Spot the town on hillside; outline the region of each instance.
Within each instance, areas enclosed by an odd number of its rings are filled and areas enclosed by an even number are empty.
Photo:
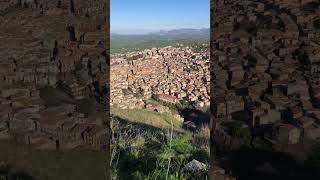
[[[116,54],[111,55],[111,68],[110,91],[110,105],[123,109],[147,109],[151,111],[156,111],[160,113],[165,112],[171,113],[170,109],[177,107],[182,110],[187,108],[191,110],[184,114],[180,111],[173,111],[174,115],[178,121],[184,123],[187,127],[195,130],[200,122],[196,122],[197,118],[192,118],[192,115],[197,116],[195,110],[203,110],[204,114],[210,105],[209,89],[210,87],[209,61],[209,54],[208,45],[203,47],[200,51],[195,52],[197,45],[193,47],[186,47],[180,44],[176,47],[170,46],[159,48],[155,48],[132,52]]]
[[[272,171],[271,175],[279,175],[280,169],[275,167],[281,162],[275,162],[268,155],[256,157],[252,154],[243,157],[248,164],[254,162],[254,158],[265,159],[265,164],[254,164],[257,169],[251,170],[239,166],[240,170],[231,172],[232,168],[222,161],[227,152],[236,151],[245,146],[249,147],[254,150],[262,150],[269,152],[279,152],[293,156],[298,161],[306,161],[313,144],[318,142],[320,137],[320,96],[319,92],[320,86],[320,20],[319,1],[315,0],[225,0],[212,3],[212,34],[211,44],[213,81],[212,88],[212,109],[213,115],[212,122],[215,126],[211,134],[214,140],[213,145],[218,153],[215,163],[219,165],[224,164],[225,171],[244,179],[264,179],[268,176],[260,177],[253,175],[261,174]],[[297,169],[296,174],[301,173],[302,169]],[[295,163],[286,163],[291,167]],[[249,172],[244,176],[243,172]],[[286,161],[280,158],[275,158],[281,160]]]
[[[11,0],[0,1],[0,27],[0,121],[0,141],[6,141],[31,146],[37,149],[74,149],[79,147],[103,150],[108,143],[108,134],[105,120],[108,85],[108,55],[106,47],[108,44],[107,40],[108,35],[105,31],[105,5],[103,1],[52,1],[44,0],[40,1],[32,0],[19,1]]]

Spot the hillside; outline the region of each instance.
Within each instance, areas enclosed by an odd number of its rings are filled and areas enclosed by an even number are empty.
[[[165,47],[163,46],[182,44],[188,46],[190,46],[194,44],[198,44],[209,43],[210,35],[210,29],[176,29],[178,30],[164,31],[160,31],[156,33],[152,33],[144,35],[131,35],[111,34],[111,47],[110,45],[111,54],[118,53],[123,53],[132,51],[136,51],[156,47]]]
[[[100,179],[105,176],[106,159],[106,152],[96,151],[91,150],[87,149],[80,149],[69,151],[65,151],[37,150],[31,147],[27,146],[19,145],[7,142],[1,141],[0,146],[1,149],[0,154],[0,158],[2,163],[4,162],[15,167],[16,171],[25,172],[31,177],[28,179],[35,179],[52,180],[56,179],[63,180],[73,180]]]
[[[123,119],[131,123],[142,124],[140,125],[151,126],[157,128],[162,128],[167,129],[171,127],[171,119],[174,126],[174,129],[178,131],[183,131],[182,126],[182,122],[179,121],[175,119],[175,118],[172,114],[168,113],[160,113],[143,109],[122,109],[114,107],[111,107],[110,111],[113,116]]]

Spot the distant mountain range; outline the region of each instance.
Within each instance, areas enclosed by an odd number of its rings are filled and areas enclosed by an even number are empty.
[[[111,53],[124,52],[155,47],[161,47],[175,44],[179,43],[186,44],[192,44],[196,42],[201,43],[209,42],[210,38],[210,28],[204,28],[202,29],[185,29],[167,30],[169,31],[163,30],[147,34],[139,35],[135,34],[127,35],[112,33],[110,38],[111,42]]]
[[[165,31],[167,30],[162,30],[158,33],[153,33],[151,34],[155,34],[167,36],[171,36],[188,35],[205,36],[209,35],[210,33],[210,29],[208,28],[204,28],[202,29],[180,29]]]
[[[156,36],[169,37],[174,37],[183,38],[192,36],[193,37],[209,37],[210,33],[210,29],[209,28],[195,29],[187,28],[183,28],[185,29],[164,30],[159,30],[161,31],[146,34],[138,35],[129,35],[131,34],[126,35],[114,33],[111,33],[111,38],[116,38],[123,37],[121,38],[130,37],[148,37],[153,36],[158,37]]]

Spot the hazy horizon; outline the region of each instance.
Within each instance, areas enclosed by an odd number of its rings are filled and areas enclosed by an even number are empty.
[[[160,33],[162,31],[168,31],[181,30],[188,29],[197,30],[210,29],[210,27],[193,28],[183,27],[182,28],[172,29],[160,29],[156,30],[148,29],[133,29],[128,32],[127,30],[111,31],[111,34],[124,35],[148,35],[154,33]]]
[[[158,32],[162,30],[166,31],[178,29],[205,29],[210,27],[210,0],[164,0],[160,1],[150,0],[141,0],[137,1],[127,0],[111,0],[110,5],[110,21],[111,26],[110,29],[112,34],[129,35],[143,35]]]

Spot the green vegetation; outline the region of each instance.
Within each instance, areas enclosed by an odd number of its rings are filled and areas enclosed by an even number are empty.
[[[86,98],[81,100],[80,99],[79,106],[79,111],[87,116],[91,115],[95,110],[95,100],[92,98]]]
[[[137,51],[157,47],[163,47],[171,45],[171,46],[175,46],[178,44],[182,44],[185,46],[192,46],[198,44],[209,44],[209,37],[188,37],[183,38],[177,37],[164,37],[155,35],[155,36],[149,35],[151,36],[145,35],[126,35],[128,36],[123,36],[111,37],[111,42],[110,46],[111,54],[118,53],[124,53],[133,51]]]
[[[180,104],[183,106],[187,106],[189,104],[187,100],[180,100]]]
[[[159,95],[157,95],[153,94],[152,97],[152,99],[160,103],[164,106],[168,107],[172,112],[173,113],[177,113],[178,109],[176,105],[176,104],[171,103],[162,101],[159,99]]]
[[[168,107],[173,113],[177,113],[177,109],[178,111],[176,104],[171,103],[167,102],[160,101],[162,102],[160,103],[164,106]]]
[[[107,157],[105,152],[88,150],[83,149],[66,151],[37,150],[30,147],[10,143],[1,141],[0,146],[0,160],[8,164],[12,167],[14,167],[12,173],[21,172],[27,172],[29,176],[36,180],[77,180],[100,179],[105,179],[106,156]],[[7,171],[9,170],[3,169]]]
[[[114,124],[113,128],[116,133],[112,147],[112,162],[113,176],[121,179],[152,180],[150,179],[159,180],[166,179],[173,180],[194,179],[204,179],[207,175],[207,171],[197,172],[190,174],[186,174],[183,169],[187,163],[194,159],[208,164],[209,156],[209,151],[206,149],[198,147],[191,143],[192,138],[191,134],[176,136],[171,139],[169,135],[164,135],[163,138],[156,138],[154,133],[154,137],[150,136],[144,136],[143,133],[137,133],[136,136],[132,136],[132,131],[137,130],[136,127],[128,126],[123,126],[114,120]]]

